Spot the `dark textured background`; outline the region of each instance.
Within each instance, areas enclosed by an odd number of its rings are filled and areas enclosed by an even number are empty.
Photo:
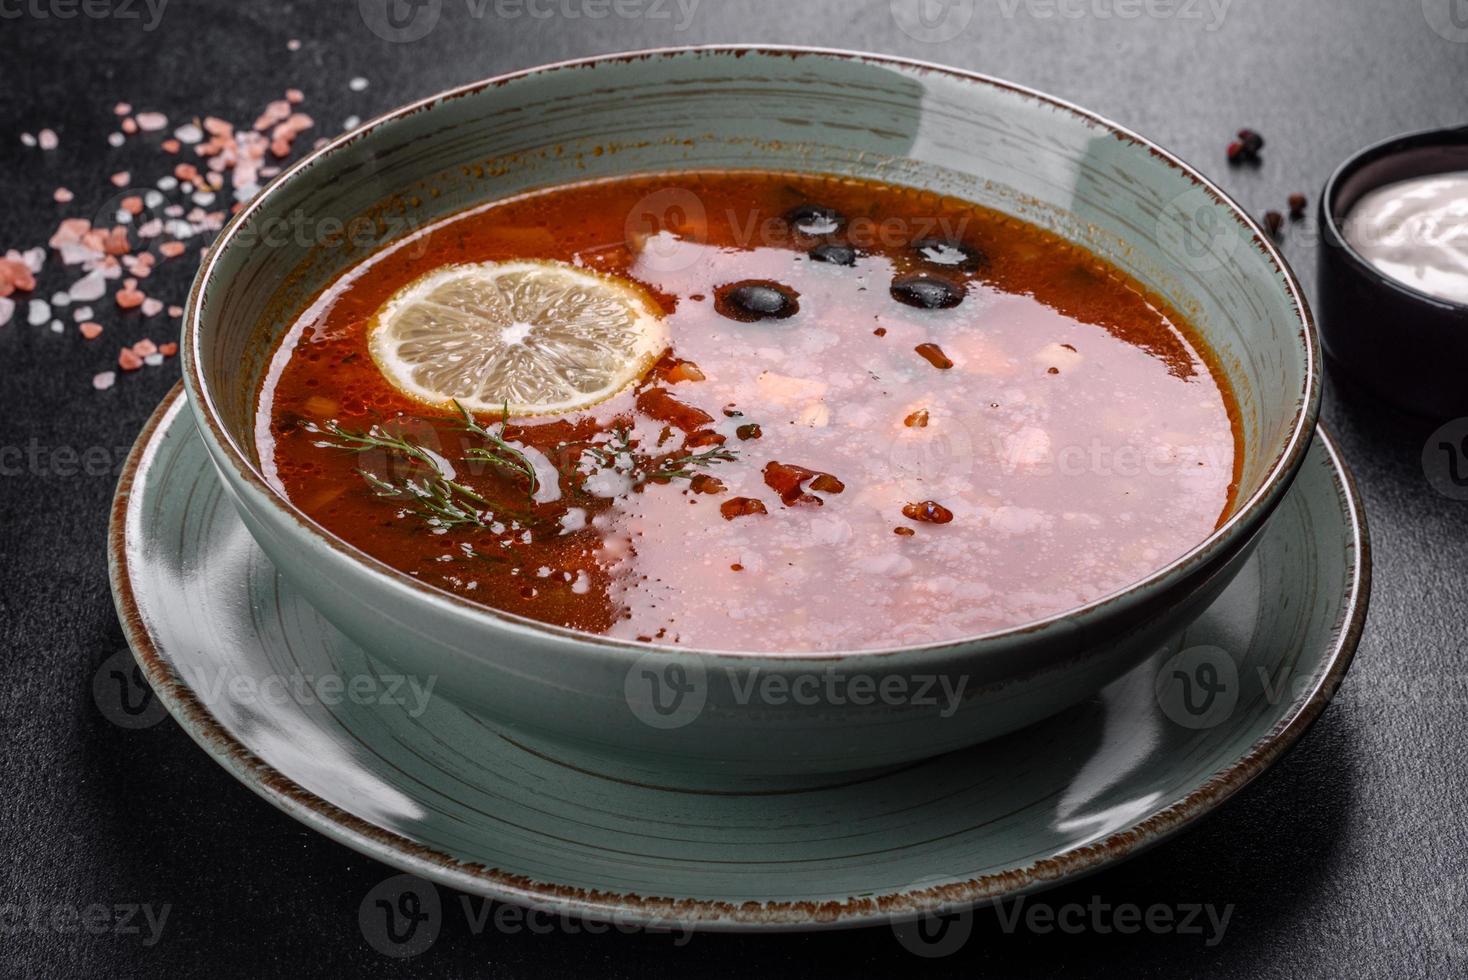
[[[1468,974],[1465,865],[1468,677],[1461,665],[1468,605],[1468,505],[1436,494],[1423,477],[1424,426],[1329,388],[1326,415],[1357,473],[1372,523],[1377,585],[1365,638],[1342,697],[1282,764],[1198,828],[1126,865],[1049,894],[1047,901],[1234,905],[1225,940],[1210,948],[1201,936],[1006,933],[988,910],[961,951],[942,959],[914,959],[887,930],[765,938],[698,936],[679,949],[668,936],[474,933],[451,895],[442,935],[427,953],[400,963],[381,958],[358,931],[358,903],[390,870],[296,825],[214,766],[170,720],[136,733],[109,724],[92,698],[92,676],[123,644],[106,582],[104,536],[116,465],[147,414],[178,376],[174,360],[95,393],[89,378],[112,364],[119,340],[173,332],[120,318],[105,301],[108,334],[95,343],[14,322],[0,330],[0,446],[38,450],[0,475],[0,626],[8,678],[0,690],[0,902],[47,909],[151,902],[172,907],[160,941],[15,926],[0,907],[0,970],[5,976],[198,974],[489,973],[498,976],[819,974],[926,971],[951,975],[1182,977],[1416,976]],[[44,243],[63,211],[49,197],[58,184],[79,192],[68,213],[91,214],[117,169],[157,176],[157,151],[105,145],[117,99],[183,119],[208,113],[246,124],[289,84],[304,89],[321,133],[470,79],[568,57],[667,44],[756,41],[864,48],[978,69],[1059,94],[1129,125],[1196,163],[1257,214],[1299,189],[1314,197],[1331,168],[1356,147],[1404,130],[1468,122],[1468,47],[1432,30],[1458,0],[1341,3],[1253,0],[1169,10],[1108,0],[1062,0],[1079,18],[1044,17],[1050,0],[979,0],[972,22],[952,41],[922,44],[897,30],[888,2],[701,0],[685,30],[666,19],[505,16],[514,6],[445,0],[437,29],[416,43],[388,44],[365,30],[357,5],[171,1],[151,31],[148,16],[60,19],[61,0],[0,0],[0,248]],[[1223,164],[1223,143],[1243,124],[1268,138],[1262,167],[1236,171]],[[1309,287],[1315,262],[1313,221],[1288,227],[1284,250]],[[75,476],[54,449],[102,447],[110,472]],[[147,286],[181,302],[193,262],[166,267]],[[17,134],[51,125],[63,141],[50,155],[21,147]],[[542,0],[534,9],[583,9],[582,0]],[[347,90],[357,74],[372,81],[365,93]],[[38,296],[64,286],[48,277]]]

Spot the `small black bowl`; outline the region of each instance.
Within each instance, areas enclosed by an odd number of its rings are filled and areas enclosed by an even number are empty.
[[[1342,229],[1348,213],[1366,192],[1393,182],[1444,172],[1468,170],[1468,127],[1405,134],[1370,146],[1345,161],[1328,179],[1319,200],[1319,224],[1322,246],[1318,251],[1317,321],[1324,347],[1334,367],[1372,395],[1413,412],[1441,419],[1468,415],[1468,305],[1433,297],[1379,271],[1346,243]]]

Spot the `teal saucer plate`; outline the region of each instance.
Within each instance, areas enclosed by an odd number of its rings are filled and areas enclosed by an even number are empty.
[[[1369,549],[1360,501],[1328,433],[1319,430],[1299,477],[1269,522],[1244,570],[1196,622],[1092,699],[1013,735],[880,773],[721,791],[676,786],[563,757],[463,711],[428,678],[402,678],[347,640],[281,578],[240,522],[177,388],[153,415],[126,465],[112,513],[110,562],[115,601],[136,660],[160,700],[191,738],[244,785],[306,825],[362,853],[441,885],[547,911],[669,928],[744,930],[806,929],[890,923],[1033,891],[1114,863],[1170,836],[1222,803],[1272,764],[1322,712],[1347,670],[1360,635],[1369,593]]]

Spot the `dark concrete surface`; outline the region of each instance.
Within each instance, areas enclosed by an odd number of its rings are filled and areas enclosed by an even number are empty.
[[[363,939],[357,907],[389,870],[299,826],[237,784],[169,720],[138,732],[111,725],[92,698],[93,675],[123,644],[106,581],[104,535],[117,466],[145,417],[179,375],[176,360],[93,392],[90,377],[113,364],[119,338],[167,339],[177,328],[108,311],[104,339],[91,343],[14,320],[0,334],[0,634],[7,671],[0,706],[0,973],[6,976],[280,975],[745,976],[908,974],[1061,977],[1252,977],[1450,976],[1468,973],[1467,838],[1468,505],[1433,491],[1423,472],[1423,448],[1431,428],[1329,387],[1325,415],[1355,470],[1373,525],[1376,589],[1366,635],[1343,696],[1281,764],[1201,826],[1125,865],[1045,895],[1044,902],[1233,907],[1224,938],[1210,946],[1207,934],[1007,931],[992,910],[979,912],[970,941],[946,958],[916,959],[886,930],[760,938],[609,934],[476,930],[453,899],[437,943],[412,960],[386,960]],[[903,33],[888,2],[714,0],[631,3],[598,20],[596,0],[441,0],[437,27],[414,43],[387,43],[366,29],[357,3],[116,2],[109,17],[61,0],[0,0],[0,248],[44,244],[59,217],[105,197],[107,173],[156,170],[156,151],[106,145],[117,100],[183,117],[209,113],[246,124],[288,84],[302,88],[322,133],[460,82],[562,58],[658,45],[747,41],[839,46],[922,58],[992,73],[1066,97],[1143,132],[1202,168],[1257,214],[1299,189],[1314,197],[1330,170],[1356,147],[1404,130],[1468,122],[1468,12],[1464,0],[1328,3],[1297,1],[980,0],[954,37],[930,44]],[[1223,163],[1223,143],[1244,124],[1267,135],[1263,166],[1232,170]],[[1312,221],[1287,228],[1283,250],[1310,289],[1316,248]],[[181,302],[193,262],[166,266],[147,283],[153,293]],[[50,125],[62,146],[47,155],[21,145],[18,136]],[[118,928],[129,905],[169,914],[154,943],[142,912]],[[78,192],[70,209],[50,201],[58,184]],[[91,932],[69,916],[105,906]],[[38,296],[65,285],[53,266]],[[66,452],[94,450],[80,471]]]

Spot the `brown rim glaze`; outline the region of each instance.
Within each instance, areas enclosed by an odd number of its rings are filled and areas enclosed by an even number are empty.
[[[182,385],[175,386],[145,425],[125,464],[114,499],[109,528],[109,566],[112,589],[125,635],[143,674],[170,713],[199,745],[256,793],[296,819],[370,857],[450,887],[559,914],[583,915],[658,926],[682,925],[715,931],[820,929],[894,922],[940,909],[953,910],[1037,890],[1120,861],[1172,836],[1230,798],[1265,770],[1302,736],[1329,703],[1349,668],[1362,633],[1371,589],[1371,556],[1365,516],[1354,480],[1324,427],[1317,434],[1341,480],[1338,489],[1350,529],[1349,591],[1324,668],[1307,694],[1293,700],[1288,714],[1231,766],[1217,772],[1193,792],[1147,818],[1096,843],[1077,847],[1019,869],[940,886],[825,903],[800,902],[732,903],[584,890],[466,863],[383,828],[326,801],[270,766],[233,735],[171,667],[169,653],[156,647],[133,594],[127,560],[126,517],[138,468],[153,451],[162,424],[183,408]]]
[[[1136,144],[1183,175],[1229,211],[1251,235],[1253,245],[1280,274],[1300,321],[1299,338],[1306,354],[1304,383],[1296,401],[1292,430],[1259,488],[1207,537],[1173,561],[1128,586],[1058,614],[1008,628],[927,645],[859,650],[781,654],[783,663],[837,661],[849,658],[932,653],[942,655],[971,644],[1025,635],[1102,608],[1225,562],[1230,554],[1264,525],[1302,465],[1319,417],[1322,367],[1316,327],[1299,282],[1268,236],[1239,204],[1195,169],[1151,141],[1110,120],[1054,96],[987,75],[912,59],[835,49],[771,45],[708,45],[660,48],[568,60],[504,74],[433,95],[380,116],[319,148],[281,173],[226,224],[210,248],[190,290],[184,318],[184,384],[214,439],[237,474],[304,530],[338,552],[426,600],[445,603],[498,626],[510,626],[565,638],[603,650],[633,656],[645,655],[650,645],[568,629],[495,609],[418,580],[322,529],[268,482],[226,430],[202,378],[198,340],[204,289],[234,234],[268,201],[275,190],[322,158],[387,123],[428,109],[434,105],[546,72],[593,68],[599,64],[696,55],[812,57],[856,60],[958,78],[1021,94],[1065,111],[1121,140]],[[686,655],[736,659],[768,656],[767,652],[667,647]]]

